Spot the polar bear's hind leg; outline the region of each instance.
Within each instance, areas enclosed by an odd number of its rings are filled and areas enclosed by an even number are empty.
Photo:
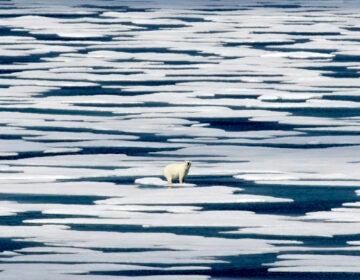
[[[166,177],[168,184],[172,184],[172,177],[170,176],[166,176]]]

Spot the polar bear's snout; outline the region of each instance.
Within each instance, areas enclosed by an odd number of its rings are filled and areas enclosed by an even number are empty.
[[[189,170],[191,166],[191,161],[184,161],[183,163],[179,163],[171,164],[167,165],[164,169],[164,175],[167,180],[168,183],[171,185],[174,179],[178,179],[179,181],[179,183],[184,183],[185,179],[188,174]]]

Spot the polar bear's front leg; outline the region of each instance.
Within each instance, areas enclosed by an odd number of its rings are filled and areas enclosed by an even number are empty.
[[[179,179],[179,183],[182,184],[185,182],[185,176],[181,176],[180,174]]]

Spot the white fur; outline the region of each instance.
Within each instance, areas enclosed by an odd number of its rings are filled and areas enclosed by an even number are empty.
[[[183,163],[179,163],[171,164],[167,165],[164,169],[164,175],[167,180],[167,181],[171,185],[174,179],[179,179],[179,183],[183,184],[186,177],[187,176],[191,165],[191,161],[184,161]]]

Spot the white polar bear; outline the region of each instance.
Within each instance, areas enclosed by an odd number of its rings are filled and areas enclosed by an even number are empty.
[[[191,165],[191,161],[184,161],[183,163],[179,163],[171,164],[167,165],[164,169],[164,175],[167,180],[168,184],[172,184],[173,179],[179,179],[179,183],[183,184],[186,177],[187,176]]]

